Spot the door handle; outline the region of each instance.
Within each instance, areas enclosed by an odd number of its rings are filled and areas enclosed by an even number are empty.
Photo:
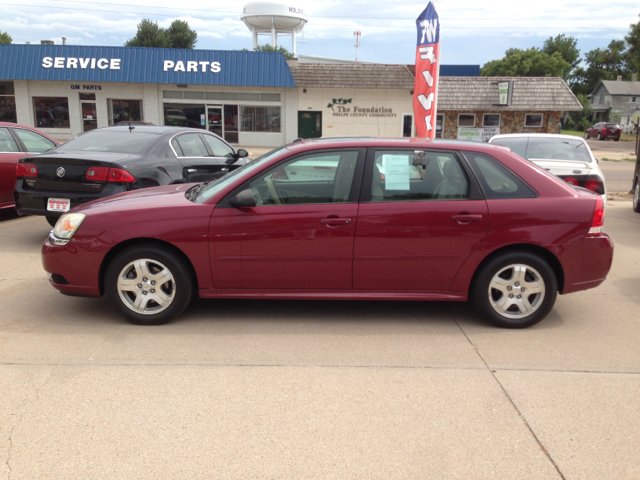
[[[352,220],[349,218],[328,217],[330,218],[320,219],[320,223],[328,226],[329,227],[335,227],[341,225],[349,224]]]
[[[229,168],[228,167],[224,167],[220,169],[222,170],[220,171],[225,172],[229,172]]]
[[[473,221],[481,221],[483,217],[482,215],[466,214],[457,214],[459,215],[454,215],[450,218],[455,221],[461,224],[467,224]]]

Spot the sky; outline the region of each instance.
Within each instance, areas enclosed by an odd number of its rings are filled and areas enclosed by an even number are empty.
[[[582,55],[593,48],[605,48],[612,39],[623,39],[629,30],[629,25],[640,21],[640,3],[636,0],[619,0],[612,2],[597,0],[564,1],[560,0],[514,1],[438,0],[435,4],[441,19],[441,64],[466,64],[481,65],[491,60],[502,58],[508,48],[540,47],[547,38],[561,34],[575,36]],[[52,40],[61,44],[61,36],[68,36],[67,44],[119,46],[135,35],[137,24],[144,18],[149,18],[166,28],[175,19],[185,20],[199,34],[196,48],[225,50],[252,49],[252,36],[240,18],[242,7],[248,3],[213,0],[191,0],[179,8],[174,0],[0,0],[0,31],[9,33],[15,43],[38,43],[42,40]],[[304,9],[309,20],[296,46],[299,54],[355,59],[355,30],[362,33],[358,56],[360,61],[414,64],[416,33],[415,19],[429,3],[392,0],[292,0],[283,4]],[[283,37],[279,43],[291,51],[291,37]],[[260,36],[260,43],[268,43],[270,38]]]

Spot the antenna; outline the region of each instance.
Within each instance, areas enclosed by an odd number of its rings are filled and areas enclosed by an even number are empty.
[[[363,34],[359,31],[355,31],[353,35],[356,37],[356,41],[355,45],[356,51],[356,56],[355,60],[358,61],[358,49],[360,44],[359,43],[359,37]]]

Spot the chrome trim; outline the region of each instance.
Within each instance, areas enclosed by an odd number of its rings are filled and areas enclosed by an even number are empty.
[[[62,246],[68,244],[70,240],[68,239],[59,239],[53,235],[53,230],[51,230],[49,236],[49,243],[53,245],[60,246]]]

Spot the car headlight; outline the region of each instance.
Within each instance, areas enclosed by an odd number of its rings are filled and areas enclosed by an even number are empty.
[[[57,239],[68,240],[72,238],[72,237],[86,218],[86,214],[78,213],[69,213],[61,216],[58,220],[53,230],[53,234]]]

